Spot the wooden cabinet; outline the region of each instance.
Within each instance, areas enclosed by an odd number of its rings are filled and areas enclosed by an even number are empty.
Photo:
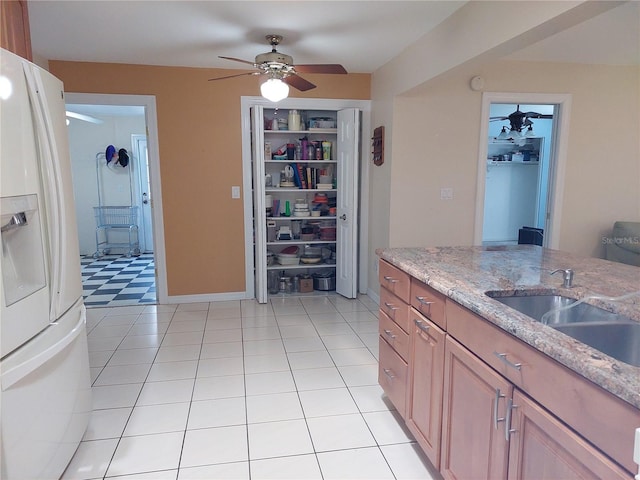
[[[411,304],[410,297],[410,277],[399,269],[385,261],[381,260],[379,263],[379,283],[384,289],[394,294],[407,304]]]
[[[386,262],[380,261],[381,298],[380,317],[380,383],[433,465],[448,479],[516,479],[520,480],[561,479],[631,479],[635,466],[632,453],[634,431],[640,421],[639,411],[561,364]]]
[[[446,306],[448,327],[447,332],[492,368],[574,430],[587,439],[599,449],[630,471],[637,467],[633,461],[633,448],[635,428],[640,424],[640,411],[528,345],[465,308],[448,299]]]
[[[491,369],[452,338],[448,336],[445,342],[445,362],[443,408],[442,452],[440,470],[445,479],[505,479],[507,474],[508,454],[508,443],[505,437],[504,428],[507,398],[511,398],[513,388],[511,384]]]
[[[513,480],[559,479],[568,480],[629,479],[628,475],[585,441],[561,423],[535,402],[516,389],[513,396],[509,428],[510,438],[508,479]]]
[[[389,399],[403,418],[405,417],[406,394],[407,378],[407,364],[389,344],[380,336],[379,343],[379,367],[378,380]]]
[[[380,296],[379,323],[379,383],[401,416],[405,418],[407,392],[409,347],[410,340],[409,335],[409,286],[410,278],[407,274],[385,262],[381,261],[379,270],[381,283]]]
[[[518,480],[563,479],[630,479],[627,473],[534,401],[521,392],[451,337],[447,337],[445,352],[445,387],[444,396],[441,471],[446,479],[505,478]]]
[[[10,51],[32,62],[32,55],[27,3],[26,1],[18,0],[2,0],[0,3],[0,47]]]
[[[406,424],[434,466],[439,469],[440,461],[441,427],[442,423],[442,402],[445,344],[445,332],[432,322],[412,308],[410,313],[411,325],[411,331],[409,345],[409,367],[406,418]]]

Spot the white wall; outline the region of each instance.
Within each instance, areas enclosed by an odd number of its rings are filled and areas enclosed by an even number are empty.
[[[628,105],[637,105],[640,94],[640,68],[567,64],[498,61],[478,67],[462,68],[429,82],[418,96],[396,99],[393,160],[390,206],[390,246],[427,245],[469,245],[473,243],[473,231],[481,107],[481,93],[470,90],[468,80],[475,74],[481,74],[486,80],[487,90],[500,92],[567,93],[572,94],[572,109],[569,120],[568,147],[560,233],[560,249],[588,256],[603,256],[602,238],[616,220],[640,220],[640,112]],[[439,200],[441,187],[454,188],[453,201]]]
[[[486,74],[485,66],[504,56],[595,16],[617,5],[613,2],[553,2],[524,1],[520,2],[469,2],[434,30],[373,74],[372,81],[373,128],[382,124],[386,127],[385,148],[385,165],[371,169],[369,262],[376,263],[375,249],[388,246],[471,244],[473,239],[476,166],[480,119],[480,92],[471,92],[468,83],[472,75]],[[487,91],[564,93],[571,89],[571,78],[543,90],[534,82],[519,83],[520,74],[513,76],[514,70],[500,71],[501,78],[487,83]],[[452,91],[446,94],[446,102],[432,96],[399,98],[411,90],[429,90],[432,79],[465,64],[469,69],[450,78]],[[440,186],[455,187],[454,200],[446,202],[439,201]],[[370,289],[377,291],[377,272],[371,269],[369,279]],[[460,129],[469,135],[462,137],[451,134],[451,129]],[[432,148],[428,140],[436,137],[438,148]],[[634,212],[640,209],[640,198],[635,198]],[[640,105],[637,98],[628,105]]]
[[[96,250],[95,230],[96,226],[93,207],[98,206],[97,166],[101,168],[100,177],[103,181],[101,187],[102,205],[130,205],[129,174],[134,161],[131,154],[131,134],[145,134],[145,116],[117,117],[93,115],[105,122],[101,124],[95,124],[72,119],[68,129],[78,229],[80,250],[81,255],[92,255]],[[131,160],[130,166],[123,168],[118,166],[107,170],[105,160],[96,161],[96,155],[105,152],[107,145],[114,145],[116,149],[125,148],[129,153]],[[119,236],[112,241],[126,241]]]

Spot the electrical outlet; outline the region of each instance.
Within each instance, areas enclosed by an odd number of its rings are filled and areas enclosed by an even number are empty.
[[[239,199],[240,197],[240,186],[232,186],[232,198],[235,199]]]
[[[442,188],[441,189],[441,194],[440,196],[441,200],[452,200],[453,198],[453,188],[449,187],[444,187]]]

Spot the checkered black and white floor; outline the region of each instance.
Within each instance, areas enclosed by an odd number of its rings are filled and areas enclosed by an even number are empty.
[[[95,259],[91,256],[83,257],[81,261],[84,303],[87,307],[98,306],[120,306],[140,304],[156,304],[155,269],[153,254],[144,254],[140,256],[128,258],[124,256],[110,255]]]

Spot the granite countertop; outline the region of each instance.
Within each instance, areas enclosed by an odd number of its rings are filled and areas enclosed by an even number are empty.
[[[584,257],[531,245],[476,247],[391,248],[375,250],[380,257],[508,332],[625,401],[640,409],[640,368],[622,362],[604,354],[490,298],[484,292],[497,291],[503,294],[557,294],[578,299],[594,295],[617,297],[640,291],[640,268],[599,259]],[[640,293],[620,301],[596,300],[588,298],[587,302],[625,315],[640,323]],[[550,276],[551,270],[571,268],[574,272],[573,288],[563,288],[562,274]]]

